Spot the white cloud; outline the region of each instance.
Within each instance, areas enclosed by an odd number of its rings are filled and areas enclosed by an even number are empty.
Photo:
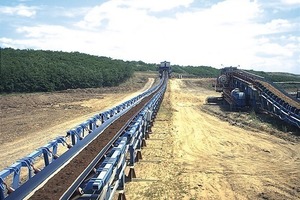
[[[116,0],[114,1],[109,1],[102,4],[91,9],[84,18],[84,19],[80,21],[77,25],[83,28],[93,28],[101,26],[103,20],[109,19],[114,24],[111,26],[117,26],[121,25],[121,27],[133,25],[137,22],[142,23],[142,19],[147,16],[149,11],[156,12],[161,12],[167,10],[169,10],[180,7],[188,7],[194,0],[172,0],[174,1],[166,0]],[[143,21],[145,23],[148,21]],[[148,24],[143,24],[146,26]]]
[[[96,55],[100,55],[127,60],[140,60],[153,63],[163,60],[170,60],[173,64],[188,65],[209,65],[220,68],[221,63],[225,65],[239,65],[243,68],[266,69],[270,71],[284,71],[289,70],[300,73],[298,67],[300,63],[299,55],[300,43],[300,36],[283,34],[287,31],[297,30],[297,24],[285,19],[274,19],[265,24],[256,22],[263,12],[262,5],[256,1],[242,0],[229,0],[220,2],[209,8],[202,9],[189,8],[191,1],[165,1],[116,0],[106,2],[87,11],[85,16],[76,23],[67,27],[56,25],[23,26],[16,30],[27,38],[23,40],[8,40],[8,38],[0,39],[0,43],[10,44],[16,46],[27,46],[31,48],[70,51],[78,51]],[[172,17],[165,15],[156,16],[154,12],[175,9]]]
[[[220,3],[209,10],[201,10],[176,14],[176,18],[158,18],[150,15],[144,10],[135,5],[131,7],[120,7],[121,3],[116,4],[114,1],[96,7],[87,14],[84,19],[77,24],[82,28],[95,28],[101,27],[103,21],[107,20],[107,26],[105,30],[111,33],[110,37],[118,41],[118,45],[124,49],[124,52],[132,52],[130,57],[135,60],[141,51],[136,52],[136,49],[147,49],[146,52],[151,53],[160,52],[160,55],[166,55],[171,58],[178,58],[181,63],[185,60],[191,64],[199,60],[192,52],[196,49],[196,52],[206,54],[209,52],[219,54],[224,54],[230,50],[235,51],[239,51],[238,44],[244,43],[246,47],[240,47],[244,49],[250,44],[246,42],[252,35],[248,33],[249,29],[254,27],[246,25],[247,20],[253,18],[253,14],[259,14],[259,10],[258,6],[247,1],[239,1],[237,8],[233,6],[234,1]],[[180,52],[187,52],[187,48],[190,50],[189,55],[184,55]],[[238,30],[233,27],[240,25],[242,30]],[[144,53],[141,57],[147,57]],[[104,30],[98,29],[99,33]]]
[[[300,0],[281,0],[281,1],[283,4],[294,5],[300,5]]]
[[[4,6],[0,6],[0,12],[1,14],[14,15],[18,15],[24,17],[34,17],[36,14],[37,7],[33,7],[21,5],[19,5],[14,7]]]
[[[75,30],[67,28],[62,26],[52,25],[41,25],[34,27],[26,27],[26,26],[18,28],[17,31],[22,34],[28,39],[24,40],[24,45],[28,44],[33,47],[39,49],[63,50],[64,51],[78,51],[78,49],[82,49],[80,51],[93,53],[87,49],[89,49],[88,43],[95,38],[94,34],[90,32],[87,32],[79,30]]]
[[[293,49],[294,45],[291,44],[289,45],[282,46],[278,44],[274,43],[264,43],[259,46],[259,50],[256,52],[259,54],[263,54],[269,56],[278,56],[291,57],[293,54]]]
[[[173,1],[167,0],[128,0],[126,1],[120,1],[121,4],[120,5],[126,6],[137,9],[145,9],[150,11],[157,12],[168,10],[169,10],[183,6],[183,7],[187,7],[194,1],[192,0],[171,0]]]
[[[297,24],[294,24],[288,21],[289,20],[281,19],[275,19],[270,22],[266,24],[265,25],[265,29],[266,27],[265,33],[275,33],[288,32],[296,28]]]
[[[66,17],[67,18],[75,18],[85,16],[88,11],[90,11],[91,8],[89,7],[85,7],[67,8],[60,6],[56,6],[51,10],[47,10],[48,14],[52,16],[62,18]]]

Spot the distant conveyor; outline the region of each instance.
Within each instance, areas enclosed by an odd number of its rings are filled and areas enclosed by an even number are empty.
[[[170,63],[165,61],[161,63],[160,72],[160,82],[148,90],[137,96],[127,101],[104,112],[99,113],[67,132],[66,136],[62,136],[55,139],[0,172],[0,200],[35,199],[112,199],[115,193],[119,192],[119,199],[125,199],[125,181],[130,181],[136,177],[134,166],[141,158],[141,150],[146,144],[146,140],[151,132],[151,128],[154,119],[157,113],[165,91],[171,70]],[[65,153],[58,155],[59,150],[65,147]],[[125,168],[129,168],[129,173],[125,175]]]
[[[226,67],[221,70],[221,75],[217,78],[216,91],[222,92],[223,97],[225,101],[229,104],[232,109],[239,109],[247,107],[255,110],[260,109],[265,111],[271,114],[276,116],[290,124],[300,128],[300,101],[279,88],[273,83],[268,81],[263,77],[238,69],[235,67]]]

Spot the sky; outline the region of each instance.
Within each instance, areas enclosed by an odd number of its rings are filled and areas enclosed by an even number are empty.
[[[204,65],[219,68],[226,66],[237,66],[242,69],[250,69],[271,72],[287,72],[300,74],[300,0],[112,0],[108,1],[102,0],[0,0],[0,48],[10,47],[17,49],[39,49],[72,52],[76,51],[93,55],[106,56],[115,59],[142,61],[149,63],[158,63],[162,61],[169,61],[173,64],[199,66]]]

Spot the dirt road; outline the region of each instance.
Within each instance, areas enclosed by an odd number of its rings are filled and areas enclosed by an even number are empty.
[[[204,88],[200,81],[185,81],[181,79],[174,79],[170,81],[169,87],[156,120],[146,147],[142,150],[143,160],[136,164],[135,168],[138,179],[126,185],[126,199],[184,199],[188,200],[199,199],[300,199],[300,142],[291,142],[262,131],[250,131],[232,125],[204,112],[200,108],[204,103],[207,96],[216,94]]]
[[[130,80],[118,87],[113,88],[83,89],[69,90],[60,92],[48,93],[24,94],[16,94],[4,96],[0,96],[1,103],[0,116],[1,121],[0,142],[0,170],[1,170],[34,151],[36,149],[46,144],[50,141],[58,136],[65,136],[66,132],[95,114],[99,112],[119,104],[146,90],[152,86],[157,75],[152,74],[136,74],[134,78]]]
[[[247,130],[223,121],[203,111],[202,107],[207,96],[216,95],[213,91],[206,89],[211,83],[207,80],[189,80],[175,79],[170,81],[163,103],[154,124],[153,131],[142,152],[143,160],[136,164],[135,168],[138,178],[126,185],[126,199],[184,199],[188,200],[203,199],[300,199],[300,145],[299,140],[285,140],[263,131],[256,131],[252,128]],[[139,86],[130,89],[128,85],[108,91],[86,90],[65,91],[61,93],[47,94],[36,94],[1,97],[0,167],[2,168],[9,165],[59,135],[65,135],[64,131],[68,130],[90,117],[94,113],[111,107],[150,87],[154,80],[153,78],[146,83],[144,77]]]

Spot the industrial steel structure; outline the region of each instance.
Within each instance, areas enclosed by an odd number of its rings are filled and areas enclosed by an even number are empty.
[[[162,61],[158,67],[158,69],[161,79],[164,71],[165,72],[166,72],[169,78],[171,73],[172,73],[172,69],[170,63],[171,62],[164,61],[163,62]]]
[[[278,117],[283,120],[290,124],[300,128],[300,101],[279,88],[273,83],[268,81],[263,77],[253,74],[243,70],[237,69],[237,67],[226,67],[221,70],[221,75],[217,78],[217,82],[215,86],[217,91],[222,93],[222,99],[218,98],[208,98],[208,103],[213,102],[219,102],[222,100],[224,100],[230,105],[231,109],[239,109],[248,108],[256,110],[260,109]]]
[[[47,198],[56,199],[112,199],[115,193],[119,193],[118,199],[125,199],[125,182],[130,181],[136,177],[134,166],[142,157],[141,150],[146,144],[146,140],[151,132],[151,126],[158,110],[167,86],[168,78],[171,70],[170,63],[159,70],[161,78],[160,83],[147,91],[119,105],[92,117],[67,132],[65,136],[59,137],[39,148],[24,158],[20,159],[16,163],[0,172],[0,200],[33,199],[43,199]],[[66,152],[58,156],[58,154],[64,148]],[[129,168],[129,173],[125,174],[125,168]]]
[[[135,163],[142,159],[141,149],[146,145],[146,141],[151,133],[151,127],[158,110],[167,86],[167,82],[171,72],[170,62],[164,61],[159,65],[160,82],[145,92],[117,106],[93,116],[67,132],[65,136],[60,136],[21,159],[9,167],[0,172],[0,200],[33,199],[43,199],[47,198],[56,199],[112,199],[117,192],[119,199],[125,199],[125,182],[136,178]],[[229,67],[221,69],[221,75],[217,78],[216,90],[222,93],[222,98],[209,99],[209,101],[218,101],[225,100],[233,109],[245,108],[262,109],[277,116],[281,119],[300,128],[300,105],[299,100],[293,98],[262,77],[250,73],[233,67]],[[57,155],[64,149],[64,154]]]

